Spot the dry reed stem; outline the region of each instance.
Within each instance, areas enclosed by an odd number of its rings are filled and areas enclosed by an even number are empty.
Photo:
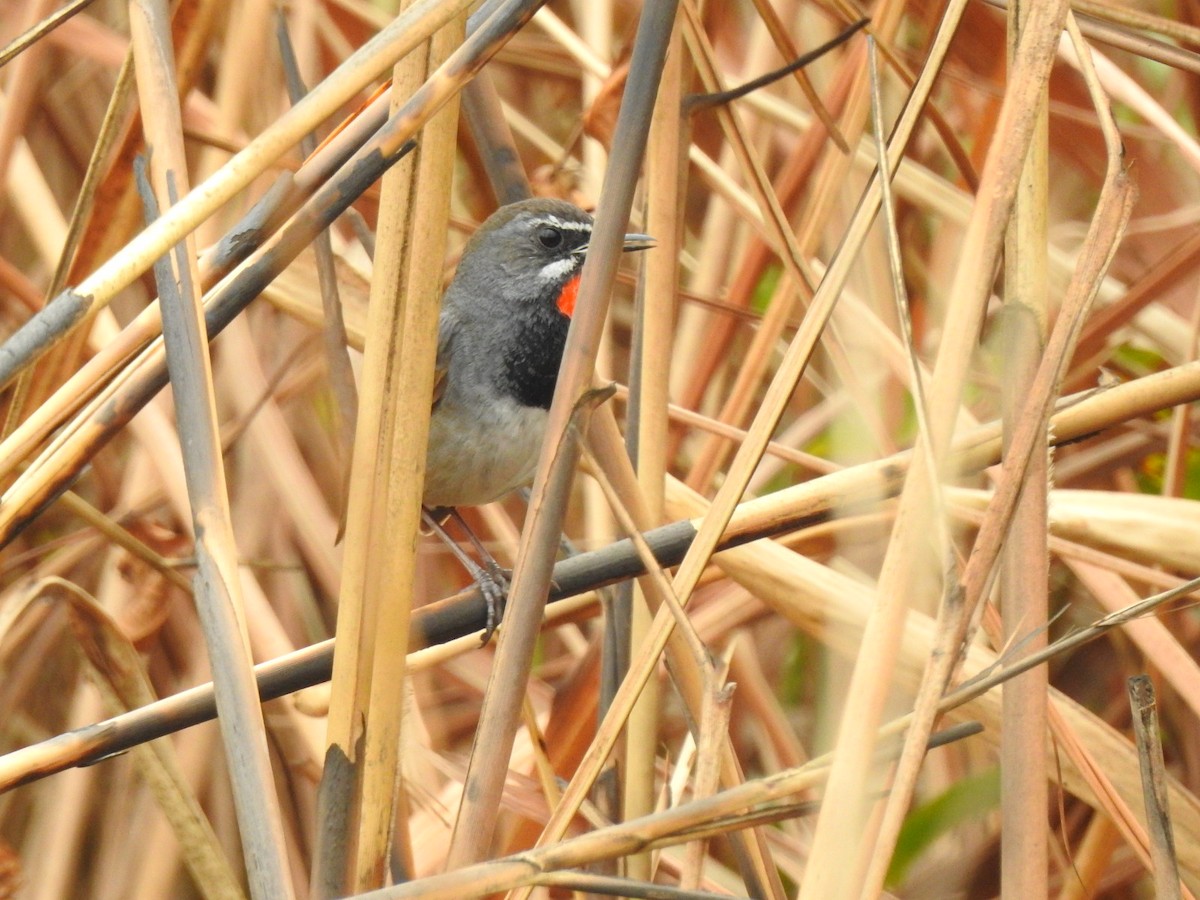
[[[1038,99],[1038,118],[1015,201],[1005,247],[1005,342],[1012,379],[1003,395],[1006,438],[1011,445],[1020,424],[1024,396],[1035,388],[1039,360],[1045,350],[1049,312],[1047,271],[1049,152],[1048,85]],[[1048,895],[1048,767],[1039,743],[1046,730],[1048,670],[1041,667],[1007,683],[1003,690],[1003,730],[1001,739],[1002,893],[1007,899]],[[1047,493],[1049,489],[1049,454],[1041,452],[1040,443],[1032,451],[999,565],[998,582],[1004,642],[1027,638],[1023,652],[1035,652],[1047,643],[1049,556],[1047,545]],[[1009,8],[1007,35],[1009,56],[1014,52],[1029,15],[1029,7],[1022,3]],[[1111,108],[1097,107],[1098,116],[1111,116]]]
[[[636,302],[629,399],[630,434],[627,439],[648,517],[655,523],[664,521],[663,494],[667,469],[669,386],[673,342],[672,335],[680,279],[679,256],[682,243],[682,205],[686,190],[686,171],[684,161],[682,103],[683,58],[680,23],[676,20],[651,122],[646,161],[646,229],[658,242],[657,251],[645,259]],[[635,818],[653,811],[656,793],[657,724],[662,706],[657,681],[651,680],[641,694],[628,720],[624,751],[624,790],[622,809],[624,818]],[[625,666],[617,666],[621,677],[645,640],[651,617],[643,590],[636,586],[631,598]],[[647,880],[652,877],[651,857],[644,853],[626,861],[626,873],[632,878]]]
[[[450,112],[431,122],[415,161],[385,178],[383,211],[376,248],[369,332],[382,340],[369,348],[348,498],[347,544],[352,550],[344,565],[338,632],[343,652],[338,654],[330,709],[328,746],[320,800],[323,813],[315,856],[314,880],[322,897],[366,890],[385,883],[396,809],[395,778],[405,684],[403,655],[392,653],[390,647],[407,646],[426,439],[433,387],[437,334],[437,305],[446,232],[435,224],[448,218],[449,180],[457,105],[452,103]],[[461,41],[461,24],[438,31],[426,54],[414,55],[393,73],[394,107],[425,81]],[[384,534],[398,537],[395,545],[369,539]]]
[[[927,395],[912,341],[906,292],[904,287],[899,244],[889,178],[880,179],[882,207],[887,228],[887,241],[893,294],[897,304],[897,318],[909,350],[913,399],[921,450],[916,460],[927,467],[925,473],[932,524],[936,530],[935,545],[944,548],[950,545],[944,519],[944,496],[933,468],[935,458],[930,445],[931,435]],[[924,759],[923,747],[916,747],[919,734],[931,732],[939,691],[918,697],[914,707],[915,726],[905,735],[906,746],[891,775],[892,788],[878,824],[877,841],[879,846],[890,847],[895,845],[916,785],[916,780]],[[869,45],[872,85],[873,129],[876,140],[878,160],[887,158],[874,43]],[[864,896],[881,891],[887,874],[891,854],[876,853],[871,859],[865,879]],[[958,646],[943,638],[933,654],[934,659],[953,655]]]
[[[560,535],[571,476],[578,454],[574,432],[577,416],[584,416],[602,329],[645,146],[650,116],[675,15],[675,3],[665,2],[648,9],[641,20],[628,82],[636,88],[625,93],[614,138],[616,150],[610,163],[583,271],[576,312],[573,316],[533,486],[530,508],[514,571],[506,617],[507,623],[501,634],[495,666],[476,733],[472,761],[456,821],[448,865],[452,868],[482,859],[491,838],[504,768],[480,761],[480,748],[503,759],[510,754],[516,726],[520,686],[526,681]]]
[[[423,131],[424,143],[415,160],[407,190],[408,210],[404,220],[404,300],[398,346],[385,347],[385,354],[399,353],[402,363],[384,362],[394,380],[387,386],[399,402],[386,401],[398,441],[392,448],[387,495],[407,506],[407,514],[398,518],[390,511],[370,524],[388,529],[374,533],[397,535],[402,552],[397,553],[395,546],[383,548],[383,552],[398,559],[395,569],[369,568],[367,595],[382,607],[376,621],[374,659],[365,754],[376,765],[367,767],[362,788],[364,800],[358,852],[360,872],[371,871],[371,879],[359,878],[359,885],[383,883],[389,857],[398,848],[406,871],[412,871],[413,863],[403,819],[395,836],[397,812],[409,808],[403,797],[394,800],[404,693],[404,659],[392,648],[407,645],[412,595],[395,597],[394,585],[415,585],[415,554],[420,518],[420,472],[425,456],[426,428],[421,428],[432,405],[434,359],[437,351],[438,298],[442,282],[442,261],[446,248],[458,105],[456,96]],[[466,14],[431,37],[427,63],[409,68],[406,81],[411,89],[437,70],[462,41]],[[390,237],[401,238],[399,230]]]
[[[1138,749],[1146,812],[1151,839],[1151,851],[1156,896],[1168,900],[1180,900],[1181,888],[1165,788],[1165,768],[1154,687],[1151,679],[1144,674],[1128,679],[1128,693],[1133,715],[1134,738]]]
[[[812,850],[813,865],[807,870],[800,894],[801,900],[814,900],[818,897],[859,895],[865,873],[863,853],[875,843],[865,832],[872,737],[879,723],[891,677],[897,637],[902,628],[909,597],[936,593],[938,570],[944,563],[926,544],[930,511],[924,465],[910,469],[879,580],[880,604],[869,622],[851,682],[837,741],[838,752],[831,772],[830,791],[840,803],[825,807],[819,817]],[[999,250],[999,246],[1032,128],[1036,94],[1047,78],[1067,5],[1043,4],[1031,18],[1016,53],[1015,62],[998,121],[996,142],[991,145],[981,177],[980,199],[964,237],[961,259],[950,293],[956,301],[948,311],[929,396],[931,432],[929,439],[935,468],[941,470],[957,414],[967,368]],[[943,17],[943,28],[952,32],[957,10],[952,6]]]
[[[1193,24],[1159,15],[1147,10],[1133,9],[1102,0],[1082,0],[1078,5],[1080,12],[1131,29],[1154,31],[1164,36],[1184,41],[1195,42],[1200,39],[1200,30]]]
[[[1108,150],[1108,166],[1105,181],[1078,268],[1066,292],[1055,327],[1010,436],[1005,467],[997,493],[1008,494],[991,522],[985,521],[984,530],[995,529],[995,534],[981,535],[962,577],[966,606],[971,609],[984,592],[991,560],[999,549],[1004,524],[1023,489],[1034,447],[1041,444],[1040,432],[1049,421],[1049,411],[1060,386],[1084,319],[1100,289],[1100,283],[1111,262],[1128,223],[1136,193],[1124,166],[1124,152],[1102,93],[1093,78],[1090,83]],[[970,634],[965,629],[967,616],[963,617],[956,636]],[[1072,29],[1072,37],[1079,40],[1078,31]]]
[[[586,118],[581,122],[576,147],[581,166],[574,190],[586,207],[597,203],[602,191],[609,152],[597,129],[587,128]],[[585,479],[575,492],[579,540],[589,545],[597,545],[610,540],[615,532],[615,526],[602,492],[597,484]],[[608,59],[610,47],[614,46],[614,0],[594,0],[575,9],[575,28],[580,38]],[[595,371],[605,377],[614,371],[615,326],[611,317],[606,316],[602,324],[595,359]],[[581,106],[589,115],[605,105],[605,93],[615,86],[585,72],[581,74],[579,96]],[[618,792],[598,786],[595,797],[598,806],[609,814],[610,819],[619,817]],[[605,619],[604,627],[609,633],[609,647],[616,647],[621,638],[615,633],[624,628],[619,617]],[[611,688],[606,685],[599,699],[601,707],[605,706]],[[606,668],[615,668],[618,660],[605,659]],[[607,676],[606,683],[614,679]]]
[[[163,304],[163,334],[172,381],[196,542],[197,570],[194,594],[214,672],[214,683],[252,897],[288,898],[294,895],[264,724],[253,674],[224,469],[220,452],[215,399],[193,242],[187,239],[154,267]],[[131,39],[155,197],[145,197],[148,210],[156,211],[155,203],[171,207],[188,188],[180,115],[165,4],[131,3]]]
[[[519,155],[512,132],[504,116],[503,106],[490,73],[485,69],[478,74],[464,90],[462,98],[463,116],[471,130],[476,148],[481,154],[488,182],[496,193],[497,205],[504,205],[526,199],[532,195],[527,174],[519,166]]]
[[[937,344],[976,338],[945,333],[944,304],[1003,91],[1002,14],[969,5],[923,113],[931,125],[893,148],[894,197],[881,203],[871,176],[877,154],[864,139],[867,58],[852,47],[811,65],[807,75],[853,151],[839,151],[791,77],[736,101],[742,140],[765,173],[807,265],[840,283],[836,326],[790,396],[747,489],[730,523],[745,537],[804,522],[783,544],[808,558],[793,569],[766,544],[733,580],[706,562],[687,613],[707,653],[730,660],[736,691],[728,740],[697,749],[681,704],[670,699],[640,732],[648,778],[625,795],[669,808],[730,749],[750,776],[804,760],[848,711],[841,691],[857,641],[873,584],[910,452],[922,404],[910,404]],[[1121,728],[1129,716],[1118,685],[1122,670],[1162,672],[1164,733],[1184,881],[1199,884],[1186,837],[1195,823],[1195,666],[1191,657],[1200,633],[1185,605],[1158,610],[1159,623],[1138,623],[1147,603],[1074,635],[1099,613],[1200,572],[1190,427],[1147,411],[1196,397],[1191,187],[1193,24],[1155,2],[1136,12],[1090,1],[1079,31],[1114,48],[1098,79],[1117,101],[1121,134],[1143,193],[1071,364],[1070,391],[1093,384],[1100,364],[1130,383],[1061,402],[1055,420],[1087,443],[1058,447],[1048,526],[1054,606],[1051,683],[1094,713],[1068,708],[1043,759],[1067,785],[1038,816],[1052,831],[1046,881],[1051,892],[1127,894],[1151,884],[1130,746],[1096,720]],[[285,273],[215,346],[223,437],[251,641],[257,657],[271,657],[270,692],[319,679],[329,650],[288,651],[328,636],[340,571],[331,401],[314,325],[323,322],[312,257]],[[732,445],[748,439],[740,421],[714,421],[735,391],[751,411],[795,328],[751,184],[714,116],[688,120],[689,187],[672,223],[683,227],[668,374],[634,387],[628,422],[647,415],[666,438],[641,437],[675,477],[699,479],[711,432]],[[156,691],[166,696],[209,678],[194,613],[175,585],[190,562],[186,494],[164,401],[153,402],[101,451],[55,452],[22,478],[67,478],[84,501],[50,504],[5,547],[5,602],[17,578],[63,576],[100,599],[145,656]],[[78,189],[109,94],[128,45],[99,4],[52,34],[21,126],[3,177],[11,225],[0,233],[0,329],[23,322],[63,263],[72,199],[85,226],[71,281],[82,278],[128,240],[128,158],[141,129],[123,130],[93,203]],[[171,828],[127,757],[0,797],[0,866],[15,853],[37,900],[82,896],[175,896],[189,879]],[[637,10],[608,2],[539,18],[488,67],[534,190],[591,201],[605,149],[578,122],[604,123]],[[601,650],[594,598],[556,604],[541,632],[497,817],[496,854],[528,848],[561,800],[552,780],[575,772],[593,734]],[[37,755],[53,770],[72,741],[78,761],[181,726],[180,711],[212,708],[206,687],[88,728],[103,712],[75,668],[56,659],[71,639],[34,608],[6,636],[0,702],[10,739],[0,770],[17,775]],[[440,871],[491,652],[469,637],[410,656],[402,774],[415,875]],[[286,107],[280,69],[269,56],[246,82],[246,47],[267,34],[266,0],[236,6],[184,0],[173,20],[178,57],[203,61],[182,79],[187,152],[203,163],[244,146]],[[28,379],[27,401],[8,405],[11,418],[41,417],[18,456],[0,451],[0,464],[19,472],[93,390],[112,376],[158,325],[119,332],[149,301],[146,281],[132,283],[92,329],[77,329]],[[1106,160],[1084,81],[1062,44],[1051,87],[1048,293],[1060,298],[1085,240],[1086,197],[1097,197]],[[888,890],[915,897],[1019,891],[1011,876],[995,884],[1012,826],[1001,826],[989,792],[909,863],[898,853]],[[319,691],[270,705],[290,866],[300,884],[308,867],[324,712]],[[974,473],[999,455],[998,413],[1012,369],[993,342],[999,318],[988,315],[957,414],[955,457]],[[294,0],[287,11],[306,76],[315,84],[388,20],[358,0]],[[894,799],[909,840],[931,808],[995,782],[997,731],[986,738],[923,757],[911,815]],[[743,83],[775,63],[780,41],[749,5],[705,4],[703,25],[723,84]],[[210,726],[177,737],[180,768],[226,854],[238,858],[233,806]],[[922,67],[942,9],[894,1],[878,8],[896,30],[878,105],[887,122],[904,102],[906,64]],[[739,873],[723,840],[690,857],[682,848],[645,851],[655,881],[697,880],[705,891],[743,895],[765,880],[752,866]],[[752,824],[786,881],[804,880],[812,820],[721,819],[678,836],[692,843]],[[980,489],[994,473],[966,474],[944,490],[957,548],[995,546],[999,496]],[[340,221],[331,238],[352,341],[361,342],[365,321],[365,228]],[[775,15],[802,49],[821,41],[857,11],[800,0],[774,0]],[[456,166],[451,240],[490,210],[482,156],[462,153]],[[1006,641],[990,608],[984,625],[1004,664],[954,695],[954,704],[1025,668],[1029,631]],[[573,591],[634,570],[638,555],[625,543],[565,567]],[[619,302],[607,327],[606,367],[637,369],[635,311]],[[475,513],[500,558],[511,560],[520,505],[511,501]],[[895,694],[915,686],[937,631],[916,619]],[[458,635],[480,623],[481,604],[467,591],[413,623],[452,622]],[[428,547],[413,590],[439,597],[462,580]],[[538,890],[646,890],[639,882],[581,881],[568,872],[527,882]],[[700,520],[646,536],[676,563]],[[863,240],[854,206],[862,190],[893,226]],[[565,526],[573,540],[593,540],[595,484]],[[916,373],[886,291],[909,294]],[[590,830],[617,807],[580,802],[573,827]],[[992,692],[972,702],[993,730],[1000,707]],[[296,197],[331,177],[304,165]],[[369,229],[380,197],[373,189],[357,205]],[[664,175],[642,182],[651,216]],[[764,815],[801,816],[813,808],[791,802]],[[641,361],[667,368],[663,339]],[[620,791],[612,765],[603,775],[606,799]],[[375,129],[385,118],[377,106],[357,120]],[[140,861],[116,835],[139,834]],[[76,386],[41,402],[71,372]],[[683,63],[684,90],[704,89]],[[1127,636],[1103,630],[1132,615]],[[0,13],[1,42],[17,23]],[[833,253],[848,230],[852,256]],[[706,462],[713,486],[727,477]]]
[[[336,446],[337,457],[348,479],[348,462],[356,429],[358,397],[339,292],[331,238],[328,231],[322,231],[314,240],[314,255],[322,304],[324,348],[330,383],[335,400],[335,416],[338,422]],[[278,12],[276,29],[290,100],[296,102],[307,92],[283,14]],[[306,158],[316,150],[316,138],[311,133],[300,142],[300,149]],[[344,522],[345,498],[343,492],[337,499],[340,521]],[[339,529],[338,540],[343,536]]]
[[[1168,496],[1181,496],[1184,490],[1187,468],[1187,439],[1193,420],[1191,406],[1182,406],[1173,411],[1172,415],[1170,436],[1168,442],[1162,493]],[[1193,311],[1190,323],[1191,338],[1185,357],[1190,360],[1200,356],[1200,303]]]

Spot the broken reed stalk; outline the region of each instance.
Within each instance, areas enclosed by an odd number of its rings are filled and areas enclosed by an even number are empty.
[[[1169,811],[1165,768],[1154,686],[1149,676],[1143,674],[1127,679],[1127,691],[1132,714],[1133,731],[1140,765],[1156,896],[1162,900],[1180,900],[1181,894],[1179,872]]]
[[[276,791],[245,622],[236,545],[231,518],[193,239],[188,235],[153,265],[162,306],[164,347],[171,381],[193,527],[197,565],[193,594],[212,666],[217,707],[251,893],[256,900],[294,897],[280,805]],[[143,166],[137,175],[149,223],[156,221],[161,203],[173,205],[188,183],[179,103],[166,2],[138,0],[130,4],[130,22],[139,97],[151,168],[149,181]]]

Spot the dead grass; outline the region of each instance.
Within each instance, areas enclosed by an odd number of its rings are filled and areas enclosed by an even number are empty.
[[[869,27],[803,69],[730,103],[700,98],[744,83],[835,37],[862,14],[845,1],[680,2],[661,78],[644,64],[653,45],[633,3],[551,1],[510,37],[464,45],[462,4],[426,0],[370,47],[395,16],[360,0],[291,0],[285,19],[308,99],[290,102],[272,2],[180,0],[167,20],[155,4],[97,0],[0,68],[0,335],[11,336],[40,308],[41,343],[0,346],[5,437],[0,445],[0,754],[0,799],[0,898],[320,897],[368,891],[409,877],[385,896],[647,892],[649,883],[737,897],[1167,897],[1177,864],[1184,897],[1200,890],[1200,620],[1185,595],[1081,643],[1071,636],[1105,616],[1200,576],[1200,462],[1191,405],[1199,396],[1200,9],[1193,2],[1044,1],[1014,23],[988,2],[880,0]],[[619,272],[595,367],[620,388],[590,415],[562,532],[585,552],[670,521],[691,520],[672,568],[553,607],[538,634],[541,584],[556,551],[555,478],[540,478],[529,516],[517,497],[466,514],[503,563],[517,560],[520,604],[498,649],[469,636],[403,656],[424,626],[409,611],[457,591],[465,577],[441,546],[413,536],[429,389],[433,303],[469,232],[503,197],[552,193],[625,219],[610,173],[641,171],[631,217],[660,247]],[[185,239],[176,267],[228,310],[223,332],[167,392],[152,263]],[[225,731],[208,721],[86,768],[68,767],[109,747],[105,733],[73,731],[209,681],[214,658]],[[286,266],[258,299],[239,298],[216,243],[286,171],[296,186],[248,267]],[[322,139],[393,74],[397,87],[357,120],[375,127],[413,97],[377,136],[375,180],[410,135],[419,145],[378,184],[351,186],[337,156],[354,129],[307,161],[296,144],[311,129]],[[257,707],[237,658],[273,659],[338,634],[333,681]],[[1125,680],[1146,672],[1156,690],[1168,826],[1147,820]],[[152,180],[163,216],[146,228],[131,172],[153,134]],[[0,41],[9,41],[54,11],[48,0],[0,5]],[[225,465],[181,453],[173,396],[194,450],[210,408]],[[126,63],[132,35],[143,56],[173,33],[175,78]],[[651,122],[616,120],[625,87],[657,100]],[[567,412],[592,396],[584,353],[571,359]],[[322,250],[313,237],[340,197],[357,197]],[[932,731],[976,721],[983,731],[927,751]],[[340,306],[351,367],[327,324]],[[728,533],[773,537],[717,553]],[[1006,680],[1045,645],[1048,662]],[[894,174],[887,191],[874,173],[881,154]],[[458,110],[458,90],[492,57]],[[192,593],[197,570],[221,588]],[[607,294],[597,275],[580,302]]]

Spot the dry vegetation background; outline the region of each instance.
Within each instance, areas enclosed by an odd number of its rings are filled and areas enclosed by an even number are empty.
[[[1192,0],[1038,0],[1017,12],[980,0],[682,0],[670,43],[631,221],[660,245],[621,266],[595,367],[619,390],[595,412],[563,530],[577,552],[603,549],[636,527],[693,519],[663,575],[550,605],[539,636],[537,602],[480,649],[478,605],[462,599],[472,634],[409,655],[410,610],[459,591],[467,578],[436,540],[421,538],[410,561],[436,296],[468,234],[520,180],[490,181],[508,131],[532,190],[594,207],[620,194],[604,173],[634,165],[645,120],[615,124],[622,90],[654,97],[654,73],[628,66],[635,38],[654,51],[638,2],[550,1],[500,47],[460,111],[456,95],[419,135],[420,149],[360,197],[211,344],[211,364],[179,344],[181,380],[111,433],[155,347],[153,259],[187,234],[175,268],[214,294],[212,246],[280,176],[301,166],[300,135],[325,136],[390,76],[399,43],[383,44],[357,69],[341,65],[396,17],[387,0],[178,0],[166,21],[155,3],[96,0],[0,68],[0,334],[7,338],[68,285],[91,305],[45,326],[55,342],[29,366],[6,349],[0,458],[0,898],[331,897],[416,878],[379,897],[604,892],[630,896],[1171,897],[1200,889],[1200,620],[1186,594],[1092,632],[1099,619],[1200,576],[1200,452],[1190,404],[1200,396],[1200,55],[1200,4]],[[104,734],[51,739],[208,681],[223,676],[226,732],[208,721],[102,762]],[[257,662],[339,635],[334,682],[256,706],[239,627]],[[396,71],[395,104],[403,103],[462,39],[462,4],[426,1],[404,32],[421,40]],[[504,565],[516,560],[526,501],[516,497],[466,515]],[[1126,679],[1149,674],[1166,776],[1140,764]],[[758,78],[866,18],[872,24],[809,66],[728,103],[695,98]],[[276,28],[281,10],[303,80],[324,90],[321,113],[295,125]],[[161,208],[205,182],[148,241],[131,165],[152,142],[151,181]],[[7,42],[53,13],[58,0],[3,0],[0,39]],[[639,437],[636,482],[612,443],[609,414]],[[929,732],[973,721],[984,728],[925,752]],[[614,687],[627,667],[650,678],[639,705]],[[322,267],[337,287],[347,339],[335,332]],[[713,556],[722,534],[775,537]],[[896,174],[887,192],[873,173],[884,141]],[[186,480],[172,397],[179,403],[193,470]],[[1012,666],[1049,644],[1048,659],[1015,680]],[[528,539],[528,569],[547,559],[547,534]],[[1166,808],[1148,820],[1143,784],[1156,785]],[[534,502],[553,526],[554,486]],[[305,189],[344,177],[321,169]],[[188,322],[186,287],[173,326]],[[990,690],[958,689],[988,675]]]

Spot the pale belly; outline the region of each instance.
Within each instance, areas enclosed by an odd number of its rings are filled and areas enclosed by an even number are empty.
[[[428,507],[449,506],[475,506],[493,501],[518,488],[530,484],[534,475],[547,418],[546,410],[520,406],[510,400],[500,402],[484,416],[470,416],[458,407],[438,407],[431,420],[423,501]]]

